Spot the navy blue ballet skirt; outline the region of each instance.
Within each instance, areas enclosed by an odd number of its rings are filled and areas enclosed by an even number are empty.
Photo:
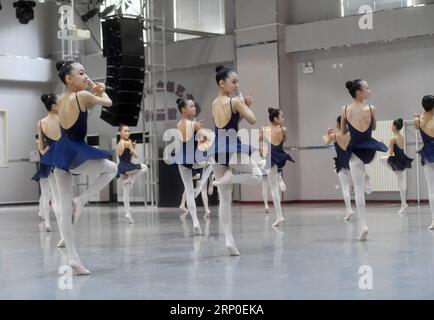
[[[131,160],[132,155],[129,149],[125,148],[123,153],[122,154],[119,158],[119,160],[117,176],[119,178],[120,175],[130,171],[136,170],[140,170],[141,169],[141,165],[140,164],[132,163]]]
[[[274,166],[277,166],[279,172],[281,172],[287,161],[295,162],[290,155],[283,150],[283,138],[281,143],[277,145],[272,144],[268,139],[264,139],[270,149],[271,153],[270,157],[266,158],[267,162],[271,160],[271,163],[266,163],[266,168],[270,168]],[[281,127],[282,133],[282,137],[284,137],[283,130]]]
[[[88,115],[87,111],[81,111],[76,92],[76,98],[79,111],[79,115],[77,121],[68,129],[61,128],[61,138],[48,151],[41,159],[41,162],[47,165],[67,171],[78,167],[85,162],[89,160],[108,159],[111,157],[111,152],[97,148],[89,145],[84,141],[87,133],[87,119]]]
[[[432,137],[427,134],[421,129],[420,130],[420,131],[424,145],[420,151],[418,151],[421,157],[421,165],[425,165],[426,162],[430,163],[434,163],[434,137]]]
[[[338,173],[343,169],[345,169],[350,170],[349,165],[349,160],[351,156],[351,152],[348,151],[341,148],[338,143],[335,142],[334,145],[337,156],[338,157],[334,157],[336,173]]]
[[[414,159],[409,158],[399,146],[395,143],[393,147],[394,154],[393,156],[389,156],[387,161],[388,163],[391,167],[393,171],[402,171],[406,169],[410,169],[412,166],[411,164]]]
[[[40,161],[38,165],[38,168],[36,173],[31,179],[31,180],[38,181],[41,179],[48,178],[48,177],[52,170],[52,167],[45,164]],[[41,132],[45,141],[50,149],[52,148],[56,141],[51,139],[45,135],[41,128]],[[43,156],[39,151],[40,158],[40,160]]]
[[[39,182],[40,179],[48,178],[49,175],[52,170],[52,168],[40,162],[37,167],[37,171],[34,176],[30,179]],[[41,153],[40,156],[41,157],[42,157]]]
[[[352,153],[353,153],[361,160],[366,164],[370,163],[374,158],[377,151],[387,152],[387,146],[383,143],[378,141],[372,137],[372,119],[373,121],[372,112],[371,108],[371,123],[368,129],[363,132],[359,131],[352,126],[348,120],[347,121],[351,139],[347,149]],[[346,113],[346,107],[345,109],[345,115]]]
[[[203,152],[198,149],[197,133],[198,132],[194,131],[193,135],[190,139],[186,141],[182,141],[180,149],[175,151],[175,164],[178,164],[190,169],[193,169],[193,167],[201,164],[205,164],[206,159],[207,155],[207,152]]]
[[[232,97],[230,101],[231,113],[231,117],[229,121],[223,128],[219,128],[215,126],[215,139],[208,151],[208,156],[214,156],[215,161],[219,164],[228,166],[231,157],[234,154],[244,153],[250,155],[256,150],[251,145],[242,144],[240,139],[238,135],[238,125],[240,121],[240,113],[233,113],[232,104]]]

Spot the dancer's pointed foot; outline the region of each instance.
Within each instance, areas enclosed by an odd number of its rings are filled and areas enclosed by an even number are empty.
[[[285,192],[286,190],[286,186],[283,180],[282,176],[279,175],[279,188],[281,192]]]
[[[360,234],[358,238],[358,241],[366,241],[367,239],[368,232],[368,228],[367,227],[363,227]]]
[[[198,225],[194,225],[194,235],[201,235],[203,234],[201,229],[200,224],[196,224]]]
[[[51,232],[52,230],[49,220],[47,219],[45,222],[44,226],[45,228],[45,232]]]
[[[434,220],[432,223],[428,228],[428,230],[434,230]]]
[[[266,165],[266,159],[264,159],[260,160],[257,164],[258,166],[261,170],[265,170],[264,169]]]
[[[397,212],[400,214],[404,213],[408,207],[408,206],[406,203],[405,205],[401,205],[401,207],[399,211]]]
[[[131,213],[128,214],[127,213],[125,217],[127,221],[129,224],[134,224],[134,221],[131,215]]]
[[[68,263],[71,268],[75,271],[76,275],[89,275],[90,273],[90,271],[85,268],[82,264],[81,262],[74,260],[69,260]]]
[[[365,174],[365,193],[370,194],[372,193],[372,187],[370,177],[368,174]]]
[[[62,238],[61,238],[57,245],[58,248],[62,248],[66,246],[65,243],[64,239]]]
[[[214,186],[217,186],[226,184],[230,184],[230,181],[233,176],[233,174],[231,170],[227,170],[224,174],[220,179],[216,179],[213,183]]]
[[[212,213],[208,210],[206,210],[205,213],[204,217],[205,219],[209,219],[211,214]]]
[[[353,211],[349,211],[351,212],[347,212],[347,214],[344,219],[345,220],[347,221],[351,219],[354,213]]]
[[[188,209],[183,205],[180,205],[179,207],[183,212],[188,213]]]
[[[42,220],[44,220],[44,218],[40,210],[38,213],[39,218]]]
[[[284,218],[279,218],[281,219],[278,219],[274,222],[272,226],[274,227],[278,227],[279,226],[284,222]]]
[[[79,218],[81,215],[82,208],[83,206],[79,198],[80,197],[77,197],[73,199],[73,209],[72,220],[72,224],[76,224],[78,222]]]
[[[269,213],[269,207],[267,206],[264,207],[265,213]]]
[[[229,252],[229,255],[232,256],[239,256],[240,254],[238,250],[235,245],[236,244],[226,244],[226,247]]]

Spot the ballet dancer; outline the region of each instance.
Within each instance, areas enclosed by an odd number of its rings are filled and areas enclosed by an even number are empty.
[[[61,131],[61,138],[47,152],[42,158],[42,162],[53,167],[58,189],[61,217],[60,222],[60,229],[65,242],[68,254],[68,263],[73,269],[77,275],[86,275],[91,273],[83,265],[78,255],[74,241],[73,222],[76,223],[81,213],[82,208],[90,198],[104,188],[117,174],[117,165],[109,159],[112,153],[88,145],[85,141],[87,130],[87,124],[88,110],[96,105],[102,105],[108,107],[112,106],[112,101],[104,91],[106,86],[102,83],[94,83],[87,75],[84,68],[80,63],[72,61],[60,61],[55,64],[60,79],[66,86],[65,92],[58,98],[59,120]],[[99,174],[97,178],[83,194],[73,199],[72,174],[81,175]],[[89,87],[93,92],[86,91]]]
[[[425,95],[422,100],[422,106],[425,111],[421,114],[414,114],[414,124],[415,128],[419,129],[423,142],[423,146],[419,153],[421,157],[421,163],[424,169],[425,177],[427,182],[429,202],[431,210],[432,222],[428,229],[430,230],[434,230],[434,114],[433,116],[434,108],[434,95]]]
[[[37,122],[37,128],[38,134],[37,147],[41,159],[48,150],[60,137],[60,130],[58,117],[57,98],[56,94],[41,94],[41,99],[47,111],[47,116]],[[40,163],[39,170],[37,175],[41,186],[42,205],[42,209],[46,231],[49,232],[52,230],[49,217],[50,207],[50,200],[57,221],[59,224],[59,202],[57,188],[55,181],[54,175],[52,171],[52,167],[48,166],[41,162]],[[62,246],[62,236],[58,245]]]
[[[341,116],[337,116],[336,125],[337,130],[336,132],[331,128],[328,129],[327,134],[323,136],[323,140],[326,145],[330,144],[333,141],[336,153],[336,157],[334,157],[335,165],[335,171],[338,177],[343,196],[346,209],[346,215],[344,220],[350,220],[354,213],[351,206],[351,196],[350,192],[351,178],[349,163],[349,161],[351,154],[347,149],[350,141],[350,136],[348,132],[343,136],[340,130],[341,124]]]
[[[197,216],[195,198],[195,190],[193,186],[193,169],[197,169],[206,166],[206,158],[200,150],[198,150],[198,142],[208,139],[208,135],[202,127],[201,123],[194,120],[196,113],[196,108],[193,100],[186,100],[179,97],[176,102],[181,115],[181,119],[177,124],[178,133],[181,144],[175,155],[175,159],[184,185],[188,211],[192,217],[195,235],[201,235],[202,231]]]
[[[257,164],[251,159],[250,155],[253,149],[251,146],[242,144],[238,135],[238,124],[241,119],[245,119],[250,124],[256,124],[256,116],[250,108],[252,101],[250,95],[244,98],[234,97],[239,85],[237,72],[220,65],[216,67],[216,80],[218,88],[218,95],[212,103],[212,112],[215,128],[215,137],[213,145],[209,149],[208,154],[214,159],[213,169],[215,180],[214,184],[218,189],[220,199],[219,208],[219,220],[225,235],[225,243],[230,255],[238,256],[239,252],[235,244],[232,233],[231,218],[232,188],[232,184],[236,183],[253,185],[258,184],[262,181],[262,175],[261,170]],[[242,173],[234,174],[232,169]]]
[[[118,130],[120,135],[120,139],[117,148],[117,155],[119,156],[119,160],[117,176],[121,180],[123,188],[123,200],[126,213],[125,217],[129,224],[134,224],[130,205],[129,196],[130,191],[136,179],[142,174],[148,171],[148,166],[144,164],[131,163],[131,157],[138,158],[137,153],[135,149],[136,143],[130,139],[130,131],[129,127],[121,123]]]
[[[365,102],[369,97],[370,91],[368,84],[365,80],[358,79],[346,82],[346,87],[348,91],[353,99],[352,103],[343,107],[341,118],[341,134],[344,135],[349,131],[350,137],[350,141],[347,149],[351,152],[349,163],[350,171],[355,190],[355,197],[358,216],[360,223],[360,233],[358,239],[360,241],[366,241],[368,233],[365,198],[364,192],[368,180],[365,165],[371,162],[375,158],[376,151],[387,152],[387,145],[372,138],[372,131],[376,129],[375,107],[370,105],[366,105]]]
[[[287,161],[295,162],[283,149],[283,144],[286,140],[287,136],[287,128],[282,126],[284,120],[283,113],[280,109],[269,108],[268,112],[270,124],[267,126],[262,128],[259,135],[260,154],[270,162],[266,166],[266,171],[268,179],[268,183],[271,189],[271,193],[276,214],[276,220],[273,224],[273,227],[277,227],[284,222],[284,219],[281,207],[279,180],[280,174]],[[266,158],[266,156],[270,151],[270,156]]]
[[[407,187],[405,171],[406,169],[410,169],[413,159],[409,158],[404,152],[404,139],[400,133],[403,126],[403,119],[398,119],[393,121],[392,127],[393,137],[390,139],[388,149],[388,155],[380,158],[381,162],[392,169],[397,176],[399,192],[400,192],[401,206],[398,212],[400,214],[404,213],[408,206],[406,200],[406,191]]]

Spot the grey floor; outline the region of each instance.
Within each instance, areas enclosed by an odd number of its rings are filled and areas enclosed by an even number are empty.
[[[265,215],[261,206],[233,206],[233,231],[241,257],[227,257],[223,236],[218,223],[217,208],[212,208],[212,218],[205,223],[202,209],[199,214],[205,235],[193,237],[191,218],[180,219],[179,211],[174,209],[152,209],[133,206],[136,225],[129,225],[124,221],[122,207],[98,206],[93,205],[86,208],[76,227],[76,234],[79,253],[83,262],[93,273],[89,276],[67,278],[73,289],[65,288],[65,276],[59,273],[59,268],[66,263],[65,249],[56,249],[59,238],[57,226],[52,216],[53,233],[42,232],[36,206],[0,207],[0,299],[430,299],[434,298],[434,232],[426,230],[431,220],[428,206],[412,204],[405,215],[397,215],[398,205],[368,205],[368,222],[370,233],[367,243],[357,242],[357,221],[344,222],[343,205],[290,205],[284,207],[285,224],[276,230],[271,227],[275,214]],[[359,285],[360,278],[367,276],[359,273],[359,267],[369,265],[372,271],[372,289],[362,290]]]

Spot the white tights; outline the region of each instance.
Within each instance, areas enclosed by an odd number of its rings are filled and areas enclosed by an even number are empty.
[[[279,226],[284,220],[282,211],[281,206],[281,202],[279,184],[279,178],[280,174],[278,170],[277,166],[274,166],[267,170],[268,176],[268,180],[270,187],[274,206],[276,213],[276,220],[274,224],[272,225],[275,227]]]
[[[237,163],[231,164],[230,162],[229,166],[218,165],[221,167],[226,168],[226,169],[222,176],[215,175],[216,179],[214,183],[215,187],[221,184],[241,184],[254,185],[259,184],[262,180],[262,173],[259,167],[252,159],[248,154],[241,153],[239,154],[234,154],[233,157],[238,156]],[[240,173],[236,174],[233,174],[231,169]],[[213,164],[213,171],[215,167]]]
[[[50,210],[50,206],[49,204],[52,196],[50,188],[50,186],[48,178],[41,178],[39,181],[41,192],[40,207],[39,209],[44,220],[45,228],[46,233],[51,231],[50,219],[49,214]],[[54,210],[54,205],[53,208]]]
[[[428,188],[428,193],[429,201],[432,217],[432,224],[429,229],[431,230],[434,229],[434,163],[426,163],[424,166],[425,177],[427,182]]]
[[[139,176],[148,171],[148,167],[146,165],[142,164],[141,165],[141,169],[126,172],[126,174],[122,174],[120,178],[122,183],[123,189],[123,198],[124,206],[126,214],[126,218],[131,217],[130,196],[130,191],[134,184],[134,183]],[[130,222],[134,222],[131,219]]]
[[[354,186],[355,192],[355,198],[358,215],[360,226],[361,234],[360,232],[359,240],[366,240],[368,230],[367,225],[366,207],[365,200],[365,182],[366,172],[364,163],[353,153],[349,161],[350,171]]]
[[[350,192],[351,176],[350,171],[347,169],[341,169],[337,175],[338,175],[339,180],[346,208],[346,214],[347,212],[346,220],[348,220],[353,213],[353,211],[351,205],[351,196]]]
[[[68,264],[75,270],[77,274],[88,274],[90,273],[82,264],[76,250],[74,239],[74,234],[72,224],[72,213],[73,209],[72,204],[73,199],[72,178],[72,173],[77,174],[83,174],[87,175],[94,174],[100,174],[94,182],[78,199],[80,203],[84,205],[93,195],[97,193],[109,183],[115,176],[117,172],[117,165],[113,162],[106,159],[102,159],[100,160],[89,160],[85,162],[80,166],[70,171],[71,173],[65,171],[57,168],[54,171],[59,197],[60,211],[60,230],[65,242],[68,254]]]
[[[196,206],[194,195],[194,191],[192,173],[192,169],[187,168],[179,164],[178,167],[184,186],[185,190],[187,205],[188,210],[192,218],[193,222],[194,230],[195,234],[202,234],[199,222],[197,217]]]
[[[265,211],[267,212],[269,211],[268,200],[268,178],[267,176],[263,176],[262,179],[262,196],[263,198]]]

